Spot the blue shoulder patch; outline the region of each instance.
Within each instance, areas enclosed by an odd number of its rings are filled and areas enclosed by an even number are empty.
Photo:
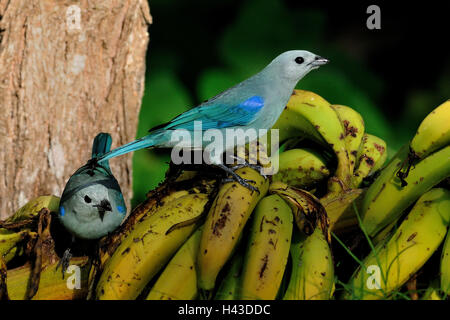
[[[250,98],[239,104],[240,107],[249,112],[254,112],[252,113],[259,111],[264,105],[264,100],[262,97],[258,96],[254,96]]]
[[[60,206],[59,211],[60,215],[63,216],[65,215],[65,208],[62,206]]]
[[[124,214],[126,212],[124,207],[119,205],[120,206],[117,206],[118,211],[122,214]]]

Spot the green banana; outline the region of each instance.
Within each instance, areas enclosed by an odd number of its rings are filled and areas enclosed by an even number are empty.
[[[353,174],[352,179],[352,188],[358,188],[363,180],[363,179],[376,171],[381,168],[386,160],[387,156],[386,147],[386,142],[380,138],[370,134],[365,133],[363,138],[361,147],[358,153],[356,167]]]
[[[327,178],[330,174],[326,161],[319,153],[311,149],[292,149],[281,153],[279,156],[279,169],[277,173],[272,176],[272,181],[280,181],[294,187],[310,190],[314,188],[318,183]]]
[[[434,279],[426,290],[424,294],[422,295],[421,300],[443,300],[439,291],[439,281],[435,280]]]
[[[46,208],[52,212],[58,212],[60,198],[52,195],[48,196],[40,196],[35,198],[31,200],[26,204],[18,210],[12,216],[5,220],[5,223],[12,223],[20,221],[29,219],[35,216],[37,216],[41,209]]]
[[[193,222],[200,218],[208,201],[208,194],[190,194],[175,199],[159,208],[147,218],[140,220],[134,225],[133,229],[122,241],[105,265],[96,288],[97,299],[108,300],[120,300],[135,299],[141,292],[154,275],[160,270],[197,227]]]
[[[195,259],[197,255],[202,229],[200,226],[182,246],[170,261],[152,288],[147,297],[147,300],[191,300],[195,299],[198,293],[197,286],[196,263]]]
[[[258,204],[253,215],[253,222],[251,226],[249,241],[245,257],[241,280],[241,290],[239,295],[241,299],[274,300],[276,296],[281,283],[288,258],[293,226],[293,221],[292,212],[289,206],[277,195],[271,195],[262,199]]]
[[[301,90],[294,90],[293,94],[290,99],[286,107],[272,129],[278,129],[280,143],[294,137],[305,136],[314,141],[334,151],[337,161],[337,167],[333,177],[329,179],[329,188],[330,192],[337,192],[349,188],[351,175],[350,168],[350,162],[346,145],[344,128],[337,113],[325,99],[312,92]]]
[[[217,291],[215,296],[215,300],[237,300],[240,289],[242,269],[244,258],[243,254],[239,252],[235,252],[231,260],[231,263],[229,268],[227,274],[223,280]]]
[[[291,246],[292,270],[288,286],[283,298],[285,300],[327,300],[331,298],[334,290],[334,269],[332,253],[321,229],[317,227],[311,236],[307,237],[295,231]]]
[[[442,252],[440,266],[440,273],[441,273],[440,277],[441,289],[446,295],[450,295],[450,231],[449,231],[446,238]]]
[[[201,298],[211,299],[217,276],[220,271],[232,254],[238,240],[245,225],[253,210],[261,198],[267,193],[268,185],[268,180],[251,168],[242,168],[235,171],[242,178],[254,181],[253,185],[259,189],[259,192],[252,191],[245,187],[235,182],[229,182],[224,184],[220,189],[207,215],[200,243],[200,247],[197,258],[198,274],[198,285]]]
[[[8,230],[0,227],[0,255],[4,260],[7,264],[17,253],[21,252],[21,248],[19,247],[19,243],[23,241],[27,237],[33,235],[29,230],[25,229],[17,232],[16,231]]]
[[[404,146],[394,157],[388,165],[386,166],[368,189],[363,199],[361,212],[363,225],[369,235],[373,236],[390,223],[400,217],[403,211],[416,201],[422,194],[450,175],[450,145],[430,155],[416,164],[411,170],[407,179],[408,185],[401,188],[401,179],[396,176],[396,172],[407,157],[408,153],[408,146]]]
[[[365,126],[364,121],[360,113],[351,108],[347,106],[341,105],[331,105],[337,113],[343,125],[345,132],[345,139],[347,146],[348,155],[350,162],[350,172],[353,172],[356,165],[358,151],[360,148],[365,131]]]
[[[373,251],[362,263],[350,279],[349,284],[350,292],[345,294],[344,298],[373,299],[380,299],[388,296],[402,285],[421,268],[443,241],[447,231],[447,227],[450,217],[450,191],[439,188],[435,188],[422,195],[395,233],[380,247],[376,255]],[[368,286],[368,282],[374,277],[379,286]],[[374,270],[379,270],[379,277],[368,275]]]

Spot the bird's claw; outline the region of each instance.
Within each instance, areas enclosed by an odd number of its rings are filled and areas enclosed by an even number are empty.
[[[258,193],[259,194],[260,192],[258,188],[250,184],[251,183],[255,183],[255,181],[253,180],[241,178],[239,175],[235,175],[238,177],[228,178],[222,179],[222,183],[235,182],[237,182],[244,187],[252,191],[254,191]]]
[[[62,278],[64,279],[65,272],[66,272],[69,266],[70,260],[72,258],[72,254],[69,247],[64,252],[62,257],[59,261],[56,267],[56,269],[57,271],[60,265],[62,268]]]
[[[230,169],[234,171],[246,167],[253,169],[259,173],[264,179],[268,179],[268,176],[262,172],[264,172],[264,167],[260,165],[255,164],[251,164],[247,162],[244,163],[238,164],[231,167]],[[236,156],[235,158],[237,158]],[[238,159],[240,159],[239,157]]]

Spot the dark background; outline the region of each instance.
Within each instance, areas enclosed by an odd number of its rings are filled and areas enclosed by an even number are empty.
[[[147,63],[147,80],[137,136],[144,136],[149,128],[169,120],[178,114],[256,73],[283,51],[295,49],[308,50],[332,60],[330,64],[309,74],[296,87],[316,92],[331,103],[348,105],[361,113],[366,123],[366,131],[385,139],[388,145],[388,157],[411,138],[423,118],[433,109],[450,97],[449,21],[450,3],[442,1],[413,2],[361,1],[357,3],[338,1],[250,0],[211,1],[200,0],[149,0],[153,23],[149,28],[150,40]],[[163,179],[169,155],[167,151],[144,150],[134,153],[134,205],[142,200],[146,192]],[[366,27],[367,7],[372,4],[379,5],[381,10],[381,30],[370,30]]]

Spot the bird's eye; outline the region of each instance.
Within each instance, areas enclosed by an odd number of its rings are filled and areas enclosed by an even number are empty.
[[[304,62],[304,58],[302,57],[297,57],[296,59],[295,57],[295,62],[298,64],[302,64]]]
[[[84,201],[87,203],[91,203],[91,198],[90,197],[86,195],[84,198]]]

